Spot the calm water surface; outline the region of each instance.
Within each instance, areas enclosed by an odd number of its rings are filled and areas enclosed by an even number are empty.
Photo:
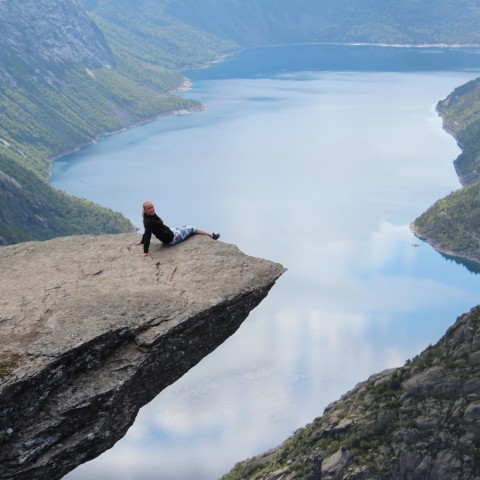
[[[460,187],[451,161],[460,153],[455,141],[443,131],[434,104],[464,82],[477,76],[480,60],[476,49],[401,49],[368,47],[300,46],[247,51],[202,71],[187,72],[194,82],[189,96],[204,101],[209,109],[185,116],[171,117],[106,138],[54,163],[52,185],[120,211],[140,227],[141,202],[151,198],[167,225],[190,223],[211,231],[221,231],[223,241],[237,244],[243,252],[282,263],[288,271],[235,335],[142,410],[128,434],[114,448],[68,475],[66,479],[145,480],[208,480],[218,478],[238,461],[277,445],[299,427],[321,415],[326,405],[372,374],[402,364],[439,339],[459,315],[478,303],[479,277],[453,262],[447,260],[411,235],[408,225],[437,199]]]

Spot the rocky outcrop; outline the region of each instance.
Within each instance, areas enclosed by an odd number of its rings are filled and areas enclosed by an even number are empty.
[[[43,242],[31,242],[0,248],[0,477],[17,480],[58,479],[78,465],[100,454],[122,437],[133,422],[139,409],[167,386],[175,381],[236,331],[248,314],[265,296],[284,270],[281,265],[244,255],[235,247],[200,235],[172,248],[152,243],[150,256],[140,257],[141,247],[133,245],[140,237],[134,233],[117,235],[65,237]]]
[[[72,0],[2,0],[0,4],[0,22],[2,33],[0,39],[0,75],[3,69],[1,67],[20,62],[32,66],[46,62],[50,64],[77,63],[87,66],[98,67],[105,65],[113,65],[114,61],[113,55],[101,31],[78,4]],[[5,79],[12,79],[7,72],[3,71]]]
[[[441,340],[401,368],[391,369],[375,375],[326,408],[323,416],[298,431],[281,446],[237,465],[224,479],[303,480],[398,480],[402,479],[421,480],[478,480],[480,476],[480,452],[479,448],[480,428],[480,306],[458,319]]]

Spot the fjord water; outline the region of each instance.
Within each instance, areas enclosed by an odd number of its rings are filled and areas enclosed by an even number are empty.
[[[476,78],[480,63],[478,49],[305,46],[248,50],[210,67],[186,73],[194,82],[188,95],[204,102],[209,108],[189,115],[168,117],[107,138],[55,162],[51,179],[53,186],[120,211],[139,226],[142,201],[151,199],[167,225],[190,223],[211,231],[220,231],[224,242],[235,243],[243,252],[282,263],[288,270],[259,307],[254,310],[236,334],[142,410],[126,437],[102,456],[67,475],[66,479],[207,480],[218,478],[238,461],[276,446],[299,427],[321,415],[326,405],[372,374],[402,364],[439,339],[458,316],[478,303],[479,277],[457,263],[449,261],[412,235],[408,225],[437,199],[460,187],[452,162],[460,151],[452,137],[443,131],[434,104],[468,79]]]

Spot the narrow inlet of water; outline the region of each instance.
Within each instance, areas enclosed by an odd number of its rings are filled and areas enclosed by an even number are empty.
[[[454,55],[465,52],[437,49],[388,52],[370,47],[360,52],[365,69],[347,59],[359,53],[344,47],[344,65],[338,49],[324,57],[307,45],[289,55],[291,47],[245,52],[209,69],[190,72],[194,84],[188,95],[206,103],[206,111],[161,120],[109,137],[55,162],[51,183],[58,188],[121,212],[141,227],[141,203],[148,198],[168,225],[191,223],[203,229],[222,232],[221,241],[237,244],[243,252],[282,263],[288,270],[261,305],[250,316],[236,334],[142,410],[128,434],[113,449],[64,477],[70,480],[93,478],[124,480],[209,480],[218,478],[237,462],[281,443],[294,430],[322,414],[324,407],[373,373],[402,364],[439,339],[457,317],[478,303],[479,278],[457,263],[446,259],[411,234],[408,225],[437,199],[460,187],[452,162],[460,152],[453,138],[444,132],[434,105],[458,86],[478,75],[478,52],[467,50],[469,61],[464,64]]]

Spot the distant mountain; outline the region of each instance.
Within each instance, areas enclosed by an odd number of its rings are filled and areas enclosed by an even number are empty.
[[[175,4],[175,0],[79,0],[90,16],[101,28],[110,44],[118,56],[131,62],[140,63],[144,69],[152,65],[160,65],[167,68],[182,69],[187,66],[202,65],[219,58],[221,54],[239,48],[237,44],[229,40],[229,35],[221,36],[207,32],[203,29],[198,29],[168,12],[169,7]],[[195,9],[208,14],[208,9],[204,11],[202,2],[198,2]]]
[[[242,46],[252,46],[307,42],[342,42],[390,43],[480,43],[480,33],[478,26],[480,19],[480,6],[477,0],[405,0],[400,2],[395,0],[203,0],[164,0],[168,14],[202,31],[232,40]]]
[[[13,172],[30,172],[35,176],[35,192],[46,198],[52,193],[46,182],[52,159],[77,148],[103,134],[126,128],[176,110],[200,108],[201,104],[174,94],[184,81],[180,72],[184,68],[208,63],[235,49],[252,46],[308,42],[423,43],[480,43],[480,6],[474,0],[406,0],[400,3],[389,0],[204,0],[18,0],[2,0],[0,7],[0,156],[11,162],[12,170],[6,177],[16,180]],[[11,228],[0,223],[0,235],[7,244],[35,237],[39,239],[80,231],[89,232],[93,225],[78,218],[75,225],[65,218],[61,229],[49,228],[55,223],[51,211],[42,210],[44,228],[32,229],[28,221]],[[19,200],[12,208],[19,213],[31,207]],[[54,215],[67,215],[68,207],[59,209]],[[110,225],[110,212],[105,211],[105,225]],[[0,211],[7,207],[0,196]],[[101,228],[103,216],[95,214]],[[11,218],[25,218],[19,214]]]

